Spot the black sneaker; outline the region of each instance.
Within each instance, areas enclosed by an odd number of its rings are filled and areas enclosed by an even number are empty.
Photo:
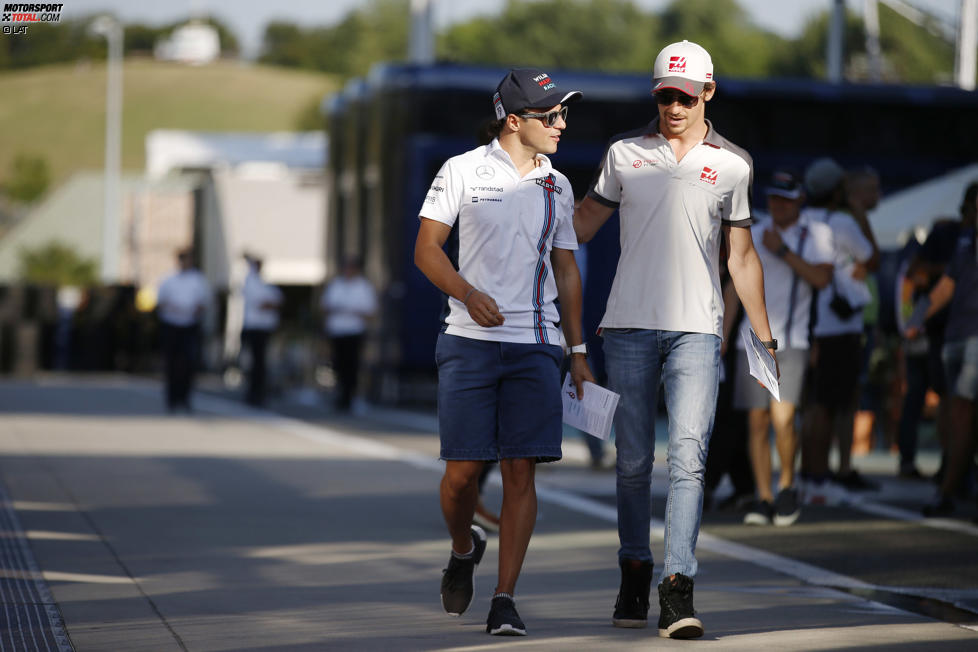
[[[474,570],[481,560],[486,549],[487,539],[486,533],[480,526],[471,526],[473,546],[473,551],[470,558],[461,559],[452,554],[447,568],[443,570],[443,575],[441,585],[441,599],[443,607],[449,615],[458,616],[465,612],[471,601],[474,591],[473,578]]]
[[[754,498],[753,493],[744,493],[740,494],[733,494],[717,504],[716,511],[733,511],[740,512],[750,506]]]
[[[801,512],[799,504],[797,489],[790,487],[780,490],[775,502],[775,511],[773,519],[774,526],[782,527],[789,526],[796,522]]]
[[[703,624],[695,615],[695,611],[693,607],[693,579],[682,574],[676,574],[670,578],[664,579],[658,587],[660,614],[658,625],[659,637],[682,639],[697,638],[704,634]]]
[[[880,489],[879,484],[864,477],[857,470],[853,469],[845,474],[836,475],[833,479],[836,483],[842,486],[849,491],[876,491]]]
[[[621,582],[613,617],[613,626],[627,628],[643,628],[647,626],[649,603],[649,599],[652,577],[653,564],[647,561],[639,562],[637,567],[632,566],[637,562],[624,558],[620,561],[621,575]]]
[[[770,502],[761,500],[754,502],[744,517],[743,522],[746,525],[755,525],[766,526],[772,524],[775,512],[774,507]]]
[[[923,481],[927,479],[914,464],[907,465],[901,465],[897,476],[902,479],[916,480]]]
[[[504,636],[526,636],[525,626],[516,609],[514,600],[508,596],[497,596],[492,599],[491,606],[487,620],[486,632],[491,635]]]
[[[941,494],[934,502],[925,506],[922,510],[924,517],[939,517],[948,516],[954,513],[955,509],[955,505],[953,500],[949,495]]]

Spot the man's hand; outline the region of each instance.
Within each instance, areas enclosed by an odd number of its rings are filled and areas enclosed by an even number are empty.
[[[487,294],[477,290],[473,290],[466,299],[465,305],[471,318],[480,326],[489,328],[502,325],[505,319],[500,312],[498,306],[493,298]]]
[[[585,355],[579,354],[571,354],[571,364],[570,368],[571,378],[576,388],[578,400],[582,400],[584,391],[584,381],[596,383],[595,379],[587,362]]]
[[[769,228],[764,231],[762,238],[762,242],[765,248],[774,253],[784,244],[782,237],[775,229]]]

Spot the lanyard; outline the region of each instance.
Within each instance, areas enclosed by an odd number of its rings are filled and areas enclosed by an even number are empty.
[[[791,344],[791,333],[793,321],[793,316],[799,278],[793,269],[792,279],[792,283],[790,291],[787,322],[786,329],[786,348],[789,348]],[[803,225],[797,249],[797,255],[802,259],[803,246],[808,233],[808,227]]]

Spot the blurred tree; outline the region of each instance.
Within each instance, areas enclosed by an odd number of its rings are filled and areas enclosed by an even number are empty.
[[[258,61],[264,63],[325,71],[348,77],[366,74],[374,63],[382,61],[402,61],[406,58],[408,38],[409,6],[407,0],[371,0],[366,8],[351,11],[337,24],[327,27],[302,28],[295,24],[286,22],[271,22],[266,28],[263,39],[263,51]]]
[[[883,79],[888,82],[905,83],[947,83],[954,71],[954,46],[946,40],[911,22],[881,3],[879,7],[880,43],[883,59]],[[830,16],[829,12],[823,12],[811,18],[798,39],[786,45],[775,60],[771,70],[771,75],[824,79],[826,75],[826,49]],[[868,77],[867,55],[865,49],[865,28],[861,17],[848,12],[844,37],[845,51],[845,75],[848,81],[866,81]]]
[[[163,33],[162,28],[135,23],[137,24],[127,24],[124,28],[124,52],[131,54],[136,53],[147,54],[152,55],[156,41],[160,38]]]
[[[440,37],[437,50],[440,58],[457,62],[503,65],[525,65],[617,71],[648,71],[659,47],[656,37],[658,20],[654,15],[644,13],[629,0],[543,0],[532,2],[509,0],[500,16],[479,18],[449,27]]]
[[[13,200],[21,202],[32,202],[39,198],[47,189],[50,182],[50,171],[47,161],[41,157],[22,153],[15,156],[12,164],[9,178],[0,188],[6,196]]]
[[[78,255],[72,247],[56,241],[52,241],[34,249],[21,249],[19,253],[20,263],[19,276],[24,282],[43,285],[88,287],[96,283],[97,262],[92,259],[85,259]]]
[[[955,52],[954,43],[931,33],[924,27],[914,24],[890,8],[881,4],[879,10],[881,48],[885,63],[884,71],[889,70],[893,76],[885,81],[923,83],[949,83],[953,77]],[[864,44],[860,51],[866,50]]]
[[[0,69],[24,68],[33,66],[92,58],[104,59],[106,55],[106,43],[104,38],[90,33],[89,26],[94,15],[82,18],[64,20],[59,23],[39,23],[30,25],[29,36],[11,35],[0,38]],[[188,20],[181,20],[162,27],[154,27],[141,24],[124,25],[124,53],[151,51],[157,39],[168,34],[176,27],[185,24]],[[235,34],[216,18],[208,17],[201,20],[217,29],[223,55],[239,52],[239,44]]]
[[[298,113],[295,120],[294,128],[298,131],[321,131],[326,129],[326,119],[321,110],[321,104],[324,93],[311,98],[302,108]]]
[[[39,23],[30,25],[28,35],[12,35],[0,37],[0,49],[6,49],[6,55],[0,55],[0,65],[4,68],[21,68],[74,60],[80,58],[96,56],[100,53],[104,57],[104,40],[87,32],[88,19],[68,19],[58,23]]]

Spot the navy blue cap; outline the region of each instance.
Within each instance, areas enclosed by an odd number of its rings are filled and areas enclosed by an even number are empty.
[[[565,91],[560,89],[556,81],[548,74],[540,70],[526,68],[524,69],[512,69],[499,84],[493,97],[493,105],[497,119],[505,118],[509,114],[515,114],[530,108],[549,108],[558,104],[566,105],[583,97],[582,91]]]

